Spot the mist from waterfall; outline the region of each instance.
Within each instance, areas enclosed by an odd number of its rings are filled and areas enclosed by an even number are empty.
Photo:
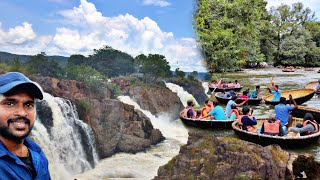
[[[193,96],[194,95],[192,95],[183,89],[184,88],[180,86],[173,83],[165,83],[167,88],[168,88],[173,92],[175,92],[180,99],[180,100],[184,106],[185,108],[187,105],[187,101],[189,100],[193,100],[195,102],[195,106],[199,106],[198,102],[196,100]]]
[[[44,93],[44,100],[41,105],[47,105],[49,110],[45,113],[52,113],[52,117],[51,121],[47,119],[41,119],[42,117],[38,116],[33,130],[30,136],[35,142],[41,146],[49,161],[49,168],[52,179],[71,179],[74,174],[83,172],[93,168],[98,161],[98,157],[95,146],[95,141],[92,129],[79,118],[75,106],[68,100],[58,97],[54,97],[47,93]],[[51,123],[45,124],[41,123],[48,120]],[[52,127],[47,125],[52,123]]]

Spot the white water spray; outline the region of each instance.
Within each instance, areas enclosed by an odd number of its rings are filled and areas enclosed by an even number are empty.
[[[156,117],[148,111],[141,109],[141,107],[128,96],[119,96],[118,99],[127,104],[133,105],[136,109],[142,111],[151,121],[153,126],[161,131],[166,139],[162,142],[154,146],[151,146],[146,152],[142,152],[134,154],[130,154],[122,153],[116,154],[109,158],[100,161],[98,165],[94,169],[78,175],[75,177],[79,180],[112,179],[126,178],[135,179],[151,179],[157,175],[157,171],[159,167],[165,164],[175,156],[179,153],[180,147],[181,145],[186,144],[188,136],[188,132],[185,128],[181,123],[181,121],[170,119],[171,115],[161,114]]]
[[[199,106],[198,102],[196,100],[193,96],[194,95],[192,95],[183,89],[184,88],[180,86],[172,83],[165,83],[167,88],[168,88],[173,92],[177,93],[177,94],[180,99],[180,100],[185,107],[187,106],[187,101],[189,100],[193,100],[195,102],[195,106]]]
[[[95,148],[95,140],[91,128],[86,124],[80,120],[79,121],[78,115],[74,106],[71,102],[61,98],[51,96],[50,94],[44,93],[44,99],[52,111],[53,125],[50,130],[45,128],[40,119],[37,119],[31,137],[34,140],[41,146],[49,161],[49,167],[52,179],[70,179],[73,174],[79,173],[91,169],[93,165],[98,162],[98,157]]]

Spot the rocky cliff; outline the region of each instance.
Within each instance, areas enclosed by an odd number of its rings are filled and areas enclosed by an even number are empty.
[[[101,90],[102,94],[98,94],[92,91],[82,83],[76,81],[60,80],[54,78],[33,76],[30,78],[41,85],[44,91],[56,96],[68,99],[76,105],[81,119],[92,127],[94,133],[97,141],[97,149],[101,158],[105,158],[117,152],[135,152],[143,150],[151,145],[160,142],[163,138],[161,132],[153,127],[148,117],[130,105],[127,105],[116,99],[112,99],[112,90],[105,88]],[[120,84],[124,92],[135,98],[138,103],[142,108],[150,111],[154,114],[173,111],[172,115],[177,117],[179,112],[183,107],[177,95],[163,86],[133,86],[130,84]],[[46,117],[45,126],[50,129],[50,124],[52,127],[52,122],[50,122],[50,117]],[[42,116],[50,116],[50,113],[43,113]],[[43,106],[42,109],[48,108]]]
[[[153,179],[157,180],[166,179],[200,179],[204,180],[217,179],[293,179],[292,170],[286,165],[291,163],[296,156],[283,150],[277,146],[270,146],[264,147],[245,141],[229,137],[222,137],[206,136],[190,133],[187,145],[181,147],[179,155],[174,158],[167,164],[159,168],[158,172],[158,176]]]
[[[170,82],[178,85],[184,88],[184,90],[191,94],[192,94],[199,104],[204,104],[205,100],[208,99],[208,96],[207,96],[203,87],[201,83],[202,82],[200,82],[196,80],[183,79],[179,78],[180,79],[174,78],[170,79],[168,79],[167,82]]]

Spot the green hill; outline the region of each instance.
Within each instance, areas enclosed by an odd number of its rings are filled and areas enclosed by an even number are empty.
[[[21,55],[13,54],[6,52],[1,52],[0,50],[0,61],[7,62],[14,61],[12,60],[17,59],[21,61],[21,62],[25,62],[31,59],[32,57],[32,55]],[[60,65],[64,65],[66,64],[69,57],[59,56],[47,56],[49,60],[58,62]]]

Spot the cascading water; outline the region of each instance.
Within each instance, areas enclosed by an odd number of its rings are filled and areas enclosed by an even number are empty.
[[[199,106],[198,102],[196,100],[193,96],[183,89],[184,88],[180,86],[172,83],[165,83],[167,88],[168,88],[173,92],[177,93],[177,94],[180,99],[180,100],[185,107],[187,106],[187,101],[189,100],[193,100],[195,102],[195,106]]]
[[[202,82],[202,85],[205,91],[205,94],[209,97],[210,97],[212,96],[208,94],[209,90],[209,83],[207,82]]]
[[[72,175],[86,171],[93,168],[98,161],[98,157],[95,148],[95,141],[92,130],[89,126],[79,119],[75,106],[69,101],[58,97],[54,97],[46,93],[44,95],[44,101],[41,102],[42,108],[45,107],[38,117],[33,130],[30,136],[30,138],[36,141],[41,146],[49,161],[49,167],[52,179],[71,179]],[[45,114],[46,118],[41,117]]]
[[[109,158],[100,161],[98,165],[93,169],[86,172],[78,175],[73,178],[80,179],[98,179],[115,178],[146,179],[151,179],[157,175],[157,171],[159,167],[167,163],[171,159],[179,153],[180,147],[181,145],[186,144],[188,136],[188,132],[186,128],[181,123],[181,121],[170,119],[171,115],[163,113],[156,116],[153,115],[148,111],[141,109],[140,106],[129,97],[127,96],[119,96],[118,99],[127,104],[133,105],[136,109],[142,111],[151,121],[152,125],[156,128],[160,130],[166,139],[162,142],[150,148],[145,152],[142,152],[134,154],[119,153]],[[181,99],[187,99],[185,96]]]

